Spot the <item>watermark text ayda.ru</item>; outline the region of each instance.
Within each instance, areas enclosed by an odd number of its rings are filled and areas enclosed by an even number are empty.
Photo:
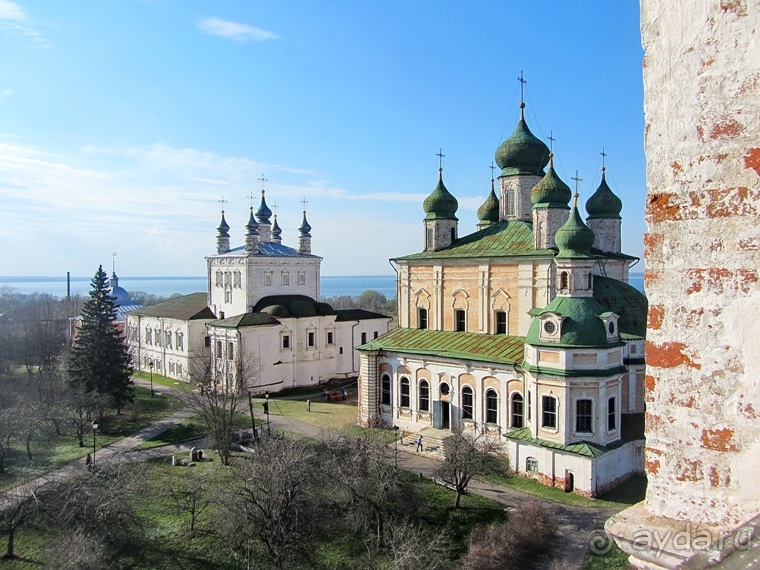
[[[753,543],[753,528],[740,529],[729,535],[719,537],[714,543],[710,532],[704,529],[692,528],[691,523],[687,523],[684,529],[679,531],[670,530],[644,529],[638,530],[633,533],[633,547],[639,550],[653,552],[659,557],[664,550],[672,552],[693,552],[711,550],[721,551],[725,548],[732,550],[751,550]],[[606,555],[612,547],[614,540],[602,530],[591,532],[589,543],[591,552],[597,555]]]

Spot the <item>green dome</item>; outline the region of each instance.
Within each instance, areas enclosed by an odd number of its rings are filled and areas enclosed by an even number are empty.
[[[545,344],[540,338],[540,329],[542,321],[537,316],[547,313],[554,313],[564,318],[561,327],[561,333],[559,345],[593,347],[609,347],[604,321],[599,316],[607,311],[592,298],[586,297],[563,297],[557,296],[550,304],[540,311],[531,311],[534,316],[526,338],[526,344]]]
[[[582,220],[578,212],[577,205],[573,205],[570,214],[566,223],[558,229],[555,235],[555,242],[559,250],[557,258],[582,258],[589,257],[591,248],[593,245],[595,237],[593,231],[586,226]]]
[[[586,210],[588,214],[588,218],[607,218],[620,219],[620,213],[622,209],[622,202],[620,198],[613,193],[606,182],[605,174],[603,168],[601,182],[594,194],[590,197],[586,203]]]
[[[455,215],[458,208],[458,203],[456,199],[446,188],[442,181],[442,169],[439,169],[439,180],[437,185],[433,191],[423,202],[423,208],[426,214],[425,220],[442,219],[457,219]]]
[[[493,178],[492,181],[491,190],[489,195],[477,211],[478,218],[481,223],[486,223],[491,224],[499,221],[499,201],[495,193],[493,185]]]
[[[530,194],[531,202],[535,205],[554,207],[562,207],[567,208],[569,203],[572,198],[572,192],[569,186],[560,179],[553,167],[553,159],[550,154],[549,167],[545,176],[533,188]]]
[[[646,330],[648,310],[648,300],[643,293],[631,285],[615,279],[595,275],[593,279],[593,298],[607,311],[613,312],[619,315],[618,328],[621,333],[626,333],[642,337],[646,335]]]
[[[543,169],[549,161],[549,148],[539,139],[533,135],[525,122],[522,110],[521,117],[512,135],[498,147],[495,156],[496,163],[502,170],[502,175],[527,174],[544,175]]]

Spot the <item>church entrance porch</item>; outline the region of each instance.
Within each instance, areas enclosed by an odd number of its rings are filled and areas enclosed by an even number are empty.
[[[451,424],[450,415],[450,402],[440,400],[434,402],[433,419],[433,427],[437,429],[442,429],[446,430],[450,429]]]

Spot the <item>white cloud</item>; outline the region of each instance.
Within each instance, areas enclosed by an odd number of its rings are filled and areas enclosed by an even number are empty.
[[[280,38],[277,34],[263,29],[214,17],[210,17],[199,22],[198,27],[201,31],[207,34],[231,39],[240,43],[246,43],[250,41],[262,41],[276,39]]]
[[[8,0],[0,0],[0,19],[13,20],[24,20],[26,17],[24,10],[17,4]]]

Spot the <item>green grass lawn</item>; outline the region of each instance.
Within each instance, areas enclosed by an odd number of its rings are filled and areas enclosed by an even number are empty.
[[[8,489],[26,480],[39,476],[83,457],[92,450],[93,441],[92,432],[88,431],[84,438],[84,447],[80,447],[75,435],[63,435],[37,439],[32,442],[33,461],[27,460],[24,442],[12,441],[11,448],[5,461],[6,473],[0,475],[0,490]],[[124,408],[118,416],[114,410],[107,410],[105,417],[101,420],[95,444],[98,449],[132,434],[179,409],[181,405],[178,399],[169,395],[150,397],[150,390],[137,386],[135,392],[135,401]]]
[[[357,407],[355,403],[329,402],[311,400],[311,412],[306,412],[306,401],[270,399],[270,414],[295,418],[320,428],[341,430],[346,426],[356,424],[357,412]],[[262,414],[261,410],[257,404],[256,414]]]
[[[161,388],[159,387],[176,388],[183,388],[192,389],[192,385],[188,383],[154,373],[153,374],[154,390]],[[150,381],[151,377],[150,372],[134,371],[133,376],[142,380]]]
[[[627,570],[632,568],[628,561],[628,555],[618,548],[616,544],[612,543],[609,552],[602,555],[590,554],[583,566],[583,570]]]

